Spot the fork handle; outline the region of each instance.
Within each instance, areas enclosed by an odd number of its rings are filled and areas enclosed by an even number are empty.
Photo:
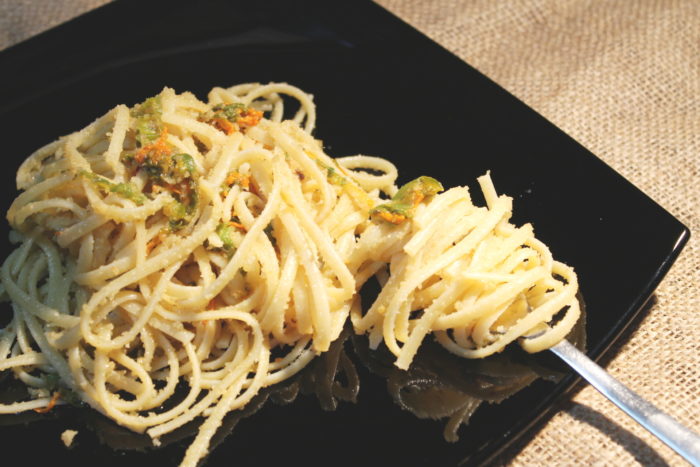
[[[550,349],[577,372],[607,398],[694,466],[700,466],[700,436],[690,429],[686,427],[622,384],[566,340],[562,341]]]

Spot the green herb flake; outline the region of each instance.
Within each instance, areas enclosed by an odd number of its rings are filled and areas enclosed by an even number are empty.
[[[119,195],[125,198],[134,201],[138,205],[142,205],[147,199],[145,195],[139,191],[134,184],[130,183],[119,183],[113,185],[110,189],[111,192]]]
[[[104,193],[114,193],[124,198],[132,201],[138,205],[142,205],[147,199],[145,195],[137,189],[135,185],[131,183],[115,183],[106,178],[92,172],[84,170],[80,170],[79,175],[84,177],[94,184],[98,189]]]
[[[45,384],[46,389],[51,393],[58,391],[60,400],[74,406],[79,406],[83,405],[83,401],[77,393],[71,389],[67,388],[62,382],[57,374],[53,373],[47,373],[44,377]]]
[[[422,176],[407,183],[401,187],[388,203],[381,204],[370,211],[370,214],[374,214],[389,213],[407,218],[411,218],[417,205],[426,198],[443,191],[443,187],[440,182],[431,177],[426,176]]]
[[[168,217],[171,224],[171,230],[177,230],[187,224],[188,216],[188,211],[187,206],[183,203],[174,199],[173,201],[167,204],[163,208],[163,213]],[[177,228],[173,229],[173,226],[177,226]]]
[[[339,174],[337,170],[333,167],[325,163],[318,159],[315,160],[318,166],[322,169],[326,171],[326,175],[329,183],[339,186],[345,185],[348,181],[346,178]]]
[[[136,132],[136,138],[140,145],[144,146],[154,141],[159,138],[162,132],[162,108],[160,96],[157,96],[146,99],[143,103],[138,104],[131,109],[130,114],[135,120],[134,124]]]
[[[212,118],[223,118],[231,122],[231,123],[235,123],[240,115],[248,109],[244,104],[240,103],[233,103],[231,104],[223,105],[221,104],[217,105],[212,108],[214,114]]]
[[[174,170],[177,176],[183,177],[190,176],[196,173],[196,166],[193,158],[190,154],[183,153],[172,155],[172,165],[174,166]]]
[[[224,249],[230,252],[234,247],[232,235],[234,231],[234,227],[227,223],[221,223],[216,227],[216,232],[220,239],[222,240]]]

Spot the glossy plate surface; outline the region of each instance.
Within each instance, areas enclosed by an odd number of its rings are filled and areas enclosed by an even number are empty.
[[[314,94],[319,113],[316,133],[333,157],[361,153],[386,157],[398,165],[402,183],[423,174],[437,177],[445,186],[468,185],[477,193],[476,177],[490,170],[498,191],[514,197],[515,223],[533,222],[538,237],[549,245],[555,257],[575,267],[587,308],[587,353],[596,359],[615,341],[645,303],[687,240],[688,231],[682,224],[575,141],[472,68],[373,3],[362,1],[246,2],[240,1],[172,1],[116,2],[0,53],[0,127],[3,133],[2,207],[6,210],[14,196],[14,171],[31,151],[61,135],[78,130],[120,102],[132,105],[168,86],[205,97],[209,88],[251,81],[286,81]],[[461,363],[439,357],[427,357],[427,368],[413,376],[391,374],[391,366],[366,356],[361,340],[348,338],[340,363],[342,384],[350,383],[353,367],[361,377],[357,403],[338,400],[336,410],[326,410],[334,403],[321,383],[325,370],[317,368],[263,402],[265,393],[243,414],[233,415],[205,465],[260,465],[292,461],[310,465],[437,465],[476,464],[494,455],[519,436],[532,434],[531,425],[556,408],[576,379],[570,374],[557,382],[539,379],[500,404],[482,404],[452,444],[442,438],[447,419],[432,420],[423,404],[426,393],[441,401],[442,416],[478,396],[489,397],[532,380],[518,351],[492,363]],[[180,460],[189,439],[175,440],[158,450],[89,412],[67,408],[49,416],[0,416],[0,433],[5,455],[36,465],[48,461],[57,465],[173,465]],[[65,428],[79,429],[76,446],[67,450],[58,437]],[[10,250],[5,223],[0,228],[3,258]],[[9,377],[0,377],[0,392],[5,398],[12,385]],[[443,371],[449,383],[424,383]],[[400,408],[389,393],[393,390],[413,412]],[[316,394],[298,395],[293,403],[283,404],[298,389]],[[11,310],[5,303],[0,311],[3,326]],[[535,360],[535,373],[548,374]],[[105,440],[120,447],[115,451]]]

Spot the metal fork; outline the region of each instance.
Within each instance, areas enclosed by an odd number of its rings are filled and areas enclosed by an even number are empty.
[[[690,429],[684,426],[618,381],[566,340],[562,341],[549,349],[559,357],[601,393],[645,428],[693,465],[700,466],[700,436]]]

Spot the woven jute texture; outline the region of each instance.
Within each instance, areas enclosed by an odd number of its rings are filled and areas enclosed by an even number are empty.
[[[642,322],[606,362],[608,371],[683,423],[700,432],[700,213],[700,3],[696,0],[507,0],[379,0],[380,4],[471,64],[568,133],[658,202],[692,230],[690,242],[656,292],[654,304]],[[581,390],[530,441],[516,445],[499,462],[512,465],[685,465],[681,458],[641,428],[589,386],[581,385]],[[54,1],[0,0],[0,50],[107,1],[103,0],[60,0]]]

